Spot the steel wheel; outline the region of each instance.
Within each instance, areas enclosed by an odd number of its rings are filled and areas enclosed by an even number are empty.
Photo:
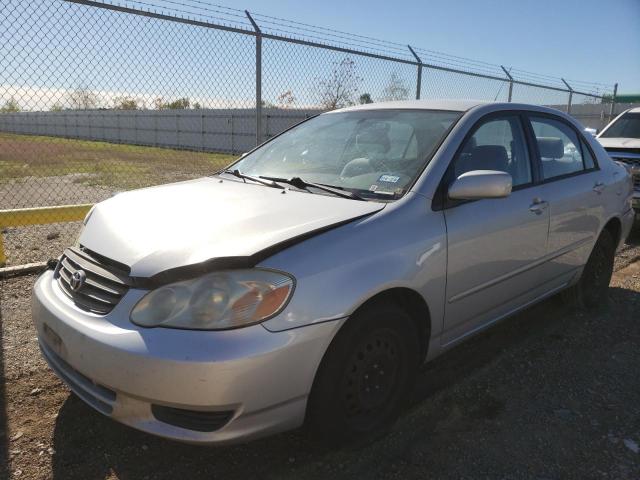
[[[414,322],[405,311],[394,305],[377,304],[364,309],[348,320],[336,336],[326,353],[315,379],[308,406],[307,415],[308,425],[332,444],[342,441],[356,441],[369,440],[392,424],[406,399],[419,363],[419,343]]]

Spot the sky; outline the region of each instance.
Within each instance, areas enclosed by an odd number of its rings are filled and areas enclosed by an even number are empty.
[[[73,94],[81,89],[97,97],[96,107],[112,107],[120,98],[134,97],[146,108],[153,108],[157,99],[169,102],[185,96],[207,108],[248,108],[255,103],[255,38],[251,36],[134,15],[57,0],[0,0],[0,103],[15,99],[20,109],[36,111],[73,107]],[[551,80],[519,77],[515,69],[556,77],[563,77],[571,84],[573,80],[619,85],[618,93],[640,93],[640,0],[421,0],[365,1],[325,0],[312,2],[299,0],[100,0],[106,3],[140,3],[142,8],[161,4],[180,13],[200,6],[202,15],[224,10],[220,5],[393,42],[408,58],[407,45],[513,68],[515,78],[546,84]],[[405,98],[413,97],[417,81],[416,66],[272,40],[263,41],[262,101],[280,106],[282,96],[295,97],[295,108],[310,108],[317,104],[323,86],[336,66],[346,59],[354,62],[353,78],[357,78],[354,100],[366,92],[376,101],[385,99],[385,89],[393,78],[405,89]],[[508,82],[479,78],[431,69],[423,69],[422,98],[466,98],[507,101]],[[567,92],[514,85],[513,101],[551,105],[567,104]],[[573,103],[595,102],[593,97],[573,96]],[[247,23],[243,11],[225,10],[240,19]],[[499,67],[486,67],[495,76],[504,77]],[[574,84],[574,91],[593,91]],[[256,15],[259,24],[270,19]],[[610,92],[610,87],[602,87],[600,92]]]
[[[621,93],[640,93],[640,0],[378,0],[356,1],[334,0],[311,1],[291,0],[266,1],[262,0],[216,1],[220,4],[364,35],[397,42],[413,44],[423,48],[564,78],[612,84],[618,82]]]

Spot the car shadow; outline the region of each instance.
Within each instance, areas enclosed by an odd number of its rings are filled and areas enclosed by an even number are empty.
[[[340,466],[359,468],[356,464],[364,454],[374,456],[380,447],[389,452],[379,463],[390,462],[394,452],[407,448],[416,436],[423,438],[433,432],[442,411],[428,406],[440,392],[447,394],[463,381],[507,354],[518,353],[524,343],[544,356],[544,350],[566,348],[557,339],[574,336],[584,322],[584,314],[565,307],[555,297],[493,327],[449,351],[423,368],[403,417],[415,416],[408,432],[397,433],[373,443],[347,449],[346,453],[334,452],[312,440],[302,431],[291,432],[237,446],[209,447],[186,445],[154,437],[119,424],[97,413],[72,394],[68,397],[59,412],[54,431],[53,477],[57,479],[102,479],[113,476],[120,479],[157,478],[242,478],[295,476],[295,469],[314,472],[339,458]],[[640,293],[622,288],[612,288],[610,306],[602,312],[588,315],[601,315],[608,318],[615,314],[627,321],[629,309],[640,303]],[[500,413],[502,406],[498,400],[481,405],[471,405],[472,414],[490,420]],[[518,372],[519,365],[510,366],[525,379],[525,372]],[[354,448],[359,454],[351,455]],[[595,330],[590,336],[599,335]],[[419,408],[422,413],[414,415]]]

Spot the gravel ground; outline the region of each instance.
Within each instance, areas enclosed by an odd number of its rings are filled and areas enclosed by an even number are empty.
[[[29,290],[35,277],[14,278],[1,283],[2,346],[0,358],[0,460],[0,478],[42,479],[235,478],[445,478],[557,479],[574,478],[640,479],[640,232],[635,233],[630,245],[618,254],[609,305],[596,312],[571,311],[554,298],[500,324],[430,363],[421,373],[409,406],[388,436],[365,446],[340,450],[321,448],[298,431],[240,446],[220,448],[193,447],[162,440],[119,425],[88,408],[61,384],[40,358],[29,312]]]

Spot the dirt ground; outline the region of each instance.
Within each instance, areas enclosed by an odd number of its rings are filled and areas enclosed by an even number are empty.
[[[629,244],[618,256],[608,305],[595,312],[573,311],[554,298],[504,322],[433,361],[421,373],[409,406],[389,435],[371,444],[339,450],[321,447],[298,431],[234,447],[215,448],[195,447],[159,439],[118,424],[92,410],[65,388],[40,358],[29,312],[29,290],[35,278],[31,276],[6,280],[1,284],[0,415],[0,478],[41,479],[213,479],[281,478],[288,479],[345,478],[592,479],[640,479],[640,232],[636,231]]]

